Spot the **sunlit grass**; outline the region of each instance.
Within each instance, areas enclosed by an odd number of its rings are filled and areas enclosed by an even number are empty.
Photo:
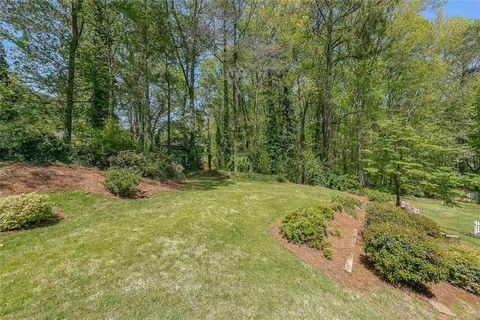
[[[190,188],[157,194],[153,198],[138,200],[118,200],[79,191],[56,191],[48,192],[67,217],[60,223],[46,227],[0,235],[0,318],[5,319],[207,319],[426,319],[437,316],[429,305],[395,289],[380,289],[367,293],[355,292],[341,287],[320,272],[303,263],[270,236],[266,227],[295,208],[311,206],[330,199],[335,192],[324,188],[303,186],[286,183],[264,183],[203,178],[191,181]]]
[[[471,234],[473,231],[473,225],[475,220],[480,221],[480,205],[468,203],[459,203],[455,206],[450,206],[442,205],[441,200],[431,199],[421,199],[411,198],[407,200],[420,209],[421,213],[433,219],[449,234],[460,235],[461,240],[473,245],[480,247],[480,239],[472,237]]]

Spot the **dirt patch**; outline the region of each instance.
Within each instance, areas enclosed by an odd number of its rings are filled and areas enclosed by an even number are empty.
[[[364,212],[359,210],[356,218],[341,212],[336,213],[333,221],[328,223],[328,230],[332,230],[337,227],[340,231],[342,237],[329,236],[334,254],[333,259],[329,260],[325,258],[322,251],[308,247],[304,245],[297,245],[289,242],[280,234],[280,223],[274,223],[269,226],[269,229],[274,238],[299,258],[308,264],[313,266],[329,276],[337,282],[348,288],[361,291],[368,291],[383,286],[390,286],[382,278],[377,275],[369,263],[362,246],[362,239],[361,235],[363,230]],[[416,292],[406,288],[398,288],[407,293],[413,295],[423,300],[434,300],[446,305],[450,305],[460,299],[474,307],[480,306],[480,297],[453,286],[445,282],[437,284],[429,285],[425,287],[425,292]],[[349,273],[344,270],[347,257],[353,253],[353,266],[352,273]],[[355,228],[358,231],[356,245],[352,246]]]
[[[102,170],[73,165],[56,164],[42,165],[36,165],[21,163],[8,164],[0,165],[0,196],[1,196],[52,189],[83,190],[90,192],[98,193],[109,196],[113,196],[106,188],[103,183],[104,179]],[[159,192],[168,191],[183,185],[177,182],[169,182],[163,183],[159,181],[143,178],[139,185],[139,197],[146,197]]]

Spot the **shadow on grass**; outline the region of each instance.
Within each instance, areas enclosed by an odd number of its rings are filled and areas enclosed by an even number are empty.
[[[194,175],[188,178],[190,179],[188,182],[181,190],[186,191],[200,191],[211,190],[216,189],[220,187],[224,187],[236,184],[227,177],[219,176],[204,176]]]

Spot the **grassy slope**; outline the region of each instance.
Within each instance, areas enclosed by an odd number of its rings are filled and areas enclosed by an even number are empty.
[[[327,189],[289,184],[221,181],[203,178],[187,189],[159,194],[149,199],[124,201],[81,192],[49,191],[54,201],[66,212],[67,219],[57,225],[0,235],[0,319],[62,318],[183,319],[423,319],[438,316],[428,306],[395,289],[381,289],[368,293],[360,293],[341,288],[324,275],[304,264],[272,239],[266,226],[294,208],[309,206],[330,198],[333,192]]]
[[[421,213],[433,219],[447,232],[452,234],[456,234],[460,233],[461,239],[468,243],[480,247],[480,239],[468,236],[473,230],[473,222],[476,220],[480,220],[480,206],[476,204],[461,203],[457,206],[450,207],[448,206],[442,205],[440,200],[430,199],[413,199],[407,199],[415,206],[421,209]]]

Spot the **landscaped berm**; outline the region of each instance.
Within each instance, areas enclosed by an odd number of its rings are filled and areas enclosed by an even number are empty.
[[[150,192],[142,198],[124,199],[113,196],[102,188],[102,171],[70,166],[40,166],[10,164],[0,167],[1,214],[18,207],[26,227],[10,224],[12,230],[0,232],[0,318],[5,319],[455,319],[480,319],[480,299],[475,279],[479,274],[463,255],[455,264],[456,269],[447,265],[451,244],[437,237],[440,230],[433,221],[413,216],[388,204],[369,203],[366,196],[356,196],[329,189],[274,181],[260,181],[217,174],[190,175],[183,184],[169,185],[157,182],[157,192]],[[425,202],[425,215],[443,222],[435,213],[441,201],[415,199],[419,207]],[[40,223],[52,207],[61,213],[61,219],[54,219],[54,223]],[[454,209],[460,214],[480,209],[479,205],[462,204]],[[480,242],[471,238],[468,250],[477,250]],[[0,216],[0,226],[11,222],[11,215]],[[39,192],[19,197],[14,194],[34,191]],[[467,246],[462,241],[454,247]]]

